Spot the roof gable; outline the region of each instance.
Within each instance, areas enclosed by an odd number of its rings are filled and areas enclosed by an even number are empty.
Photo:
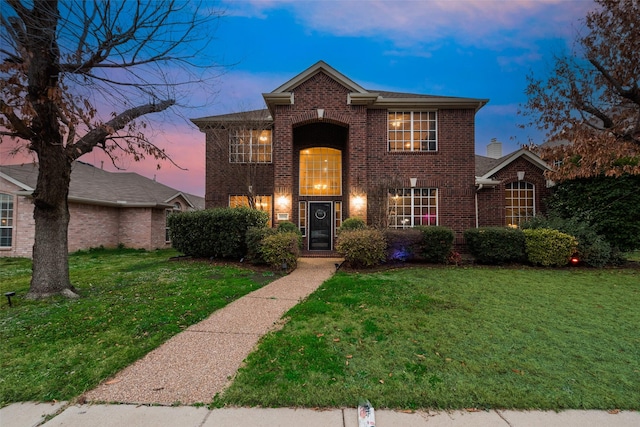
[[[368,91],[347,77],[330,66],[325,62],[321,60],[280,86],[269,94],[278,94],[291,91],[305,81],[319,73],[323,72],[331,78],[341,84],[352,92],[361,93],[367,93]]]
[[[476,177],[482,179],[488,179],[519,158],[523,158],[544,171],[551,170],[547,163],[543,161],[540,157],[528,150],[524,149],[520,149],[498,159],[493,159],[476,155]]]

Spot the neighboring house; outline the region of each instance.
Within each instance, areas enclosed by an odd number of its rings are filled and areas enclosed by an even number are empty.
[[[456,245],[463,245],[463,230],[485,224],[507,224],[505,197],[492,197],[511,182],[510,170],[532,159],[530,153],[518,155],[518,160],[499,163],[476,179],[474,122],[476,112],[487,103],[487,99],[448,97],[366,90],[321,60],[272,92],[263,94],[268,109],[192,119],[206,136],[206,208],[246,204],[249,197],[255,206],[267,211],[274,225],[283,220],[293,221],[303,233],[305,255],[329,255],[334,248],[336,231],[344,218],[359,217],[378,227],[407,228],[419,225],[440,225],[452,228],[456,235]],[[528,180],[534,173],[531,168],[526,168]],[[540,186],[538,178],[532,185]],[[492,218],[477,217],[486,214]]]
[[[170,247],[166,219],[171,212],[204,209],[204,199],[199,197],[184,193],[134,173],[111,173],[76,160],[73,165],[68,199],[70,215],[68,242],[70,252],[93,247],[115,247],[122,243],[126,247],[150,249]],[[34,164],[0,166],[0,256],[12,256],[31,257],[35,228],[33,212],[32,194],[36,186],[38,169]]]

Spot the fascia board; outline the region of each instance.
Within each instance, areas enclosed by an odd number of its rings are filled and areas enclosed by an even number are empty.
[[[537,156],[526,150],[520,149],[507,158],[502,162],[486,173],[481,177],[488,178],[507,166],[513,162],[517,159],[523,156],[533,163],[539,167],[544,170],[551,170],[547,163],[545,162]]]
[[[430,98],[378,98],[374,103],[370,105],[370,108],[377,108],[381,107],[386,108],[430,108],[434,109],[443,108],[473,108],[476,112],[489,102],[489,99],[459,98],[437,97],[432,97]]]
[[[0,177],[21,188],[25,191],[29,192],[33,192],[35,188],[32,188],[24,183],[15,179],[8,175],[4,173],[0,172]]]

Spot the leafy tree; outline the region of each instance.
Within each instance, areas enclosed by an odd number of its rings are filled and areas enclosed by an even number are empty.
[[[39,165],[39,175],[33,196],[35,225],[35,241],[33,249],[33,272],[28,297],[41,298],[56,294],[72,297],[77,295],[69,279],[67,238],[69,215],[67,198],[73,161],[96,148],[103,150],[115,164],[122,154],[131,156],[137,161],[149,156],[159,161],[170,160],[167,154],[145,136],[146,123],[139,120],[145,115],[160,112],[177,104],[177,87],[204,81],[204,75],[196,75],[195,58],[202,64],[212,32],[211,23],[215,23],[219,15],[189,2],[170,0],[144,1],[113,1],[3,0],[0,18],[0,133],[4,142],[8,139],[21,141],[35,156]]]
[[[596,233],[604,237],[610,245],[624,251],[640,248],[640,176],[636,175],[618,177],[608,177],[584,178],[566,181],[557,185],[552,196],[547,201],[550,217],[556,216],[567,219],[572,218],[576,221],[589,225]]]
[[[585,33],[578,36],[576,46],[572,54],[557,57],[551,75],[544,80],[529,76],[526,92],[529,98],[522,113],[531,120],[525,125],[534,125],[546,131],[550,144],[540,152],[543,159],[558,166],[552,177],[557,180],[604,175],[640,174],[640,27],[638,17],[640,13],[640,2],[636,0],[596,0],[597,7],[587,15],[584,21]]]

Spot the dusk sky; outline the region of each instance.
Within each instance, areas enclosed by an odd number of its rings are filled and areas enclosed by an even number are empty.
[[[257,0],[253,1],[224,1],[215,4],[227,10],[216,31],[216,39],[212,46],[220,63],[230,65],[217,81],[219,93],[207,107],[175,111],[180,116],[194,118],[265,107],[261,93],[270,92],[321,59],[366,89],[461,97],[487,98],[491,101],[476,114],[476,153],[484,156],[491,137],[503,142],[503,153],[507,154],[530,140],[536,143],[543,143],[544,135],[534,129],[521,130],[516,126],[525,120],[516,113],[525,101],[526,76],[531,72],[542,77],[552,68],[553,56],[571,49],[577,33],[584,30],[580,20],[595,4],[590,0],[478,0],[474,1],[424,0],[363,1],[357,0]],[[125,162],[126,171],[138,173],[183,191],[203,196],[205,182],[204,153],[206,136],[182,118],[167,122],[171,114],[163,114],[163,132],[153,136],[155,142],[166,149],[175,162],[188,170],[183,171],[167,163],[158,171],[152,158],[141,163]],[[18,163],[17,159],[8,157],[8,147],[0,145],[0,164]],[[97,152],[83,156],[81,160],[99,166],[104,157]],[[115,170],[105,160],[104,169]]]

